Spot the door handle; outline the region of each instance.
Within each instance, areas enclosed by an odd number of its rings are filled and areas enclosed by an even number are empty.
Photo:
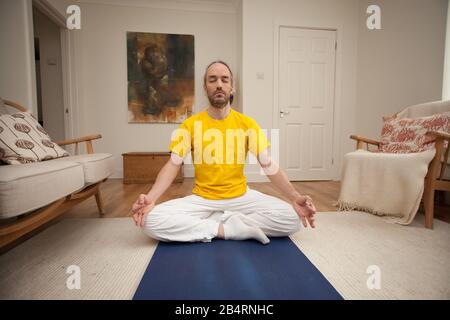
[[[283,118],[285,114],[286,115],[287,115],[291,112],[289,111],[280,110],[280,117]]]

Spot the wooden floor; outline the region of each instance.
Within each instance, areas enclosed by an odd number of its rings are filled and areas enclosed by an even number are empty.
[[[106,218],[131,216],[131,207],[134,202],[140,193],[147,193],[152,185],[148,184],[123,184],[122,179],[109,179],[101,187],[105,213],[104,217]],[[292,182],[296,189],[302,194],[307,194],[311,196],[318,212],[333,211],[337,211],[336,203],[339,195],[340,183],[335,181],[316,181],[314,182]],[[98,217],[98,211],[94,197],[92,197],[63,214],[62,218],[94,218]],[[193,178],[185,178],[183,183],[176,183],[172,184],[163,196],[156,202],[159,203],[172,199],[186,196],[190,194],[194,184]],[[261,192],[287,200],[279,191],[275,189],[271,183],[249,183],[249,187]],[[450,223],[450,207],[436,205],[435,210],[435,218],[445,221]],[[422,206],[419,212],[423,214]]]

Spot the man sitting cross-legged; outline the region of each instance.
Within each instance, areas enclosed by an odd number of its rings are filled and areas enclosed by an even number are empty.
[[[314,228],[314,215],[316,210],[310,197],[297,192],[282,169],[271,158],[268,151],[269,143],[256,121],[232,109],[230,103],[233,92],[233,75],[227,64],[221,61],[216,61],[207,66],[204,78],[204,87],[210,103],[207,109],[185,120],[174,135],[170,146],[171,158],[160,171],[156,181],[148,194],[141,194],[132,207],[134,221],[152,238],[162,241],[200,241],[207,242],[214,238],[236,240],[255,239],[264,244],[269,243],[269,237],[287,236],[299,230],[301,221],[304,227],[310,226]],[[155,205],[156,201],[169,187],[179,172],[183,159],[190,151],[193,158],[195,170],[195,185],[192,195]],[[248,188],[244,174],[244,163],[248,151],[255,155],[259,163],[272,183],[289,199],[290,203]]]

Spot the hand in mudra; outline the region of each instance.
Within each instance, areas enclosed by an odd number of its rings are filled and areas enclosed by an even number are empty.
[[[138,198],[135,202],[132,207],[133,217],[133,219],[136,225],[141,227],[144,225],[145,219],[145,218],[150,211],[154,208],[155,204],[155,202],[151,200],[149,200],[145,194],[140,194]]]
[[[311,197],[304,195],[305,196],[300,196],[298,197],[294,200],[292,206],[293,204],[294,209],[299,216],[301,220],[303,225],[305,228],[309,225],[313,228],[315,228],[315,225],[314,220],[315,220],[314,216],[316,212],[316,209],[312,201]]]

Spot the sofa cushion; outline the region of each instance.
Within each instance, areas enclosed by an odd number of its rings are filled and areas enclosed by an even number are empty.
[[[85,184],[92,184],[100,181],[108,177],[113,173],[114,169],[114,158],[111,154],[103,153],[96,153],[92,154],[85,154],[56,159],[52,161],[66,161],[77,162],[83,166]]]
[[[47,133],[31,114],[27,112],[17,112],[12,115],[6,114],[0,114],[0,160],[9,164],[21,164],[46,160],[62,157],[69,156],[69,153],[53,142]]]
[[[80,190],[84,185],[84,180],[83,167],[76,162],[51,160],[49,161],[28,164],[0,166],[0,219],[9,218],[38,209],[76,191]]]

